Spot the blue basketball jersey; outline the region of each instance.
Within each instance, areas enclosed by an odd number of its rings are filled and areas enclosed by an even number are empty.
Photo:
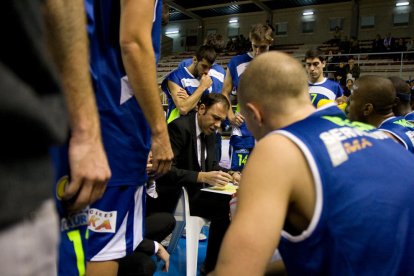
[[[275,132],[285,136],[297,145],[303,153],[312,173],[315,185],[316,201],[314,213],[308,228],[299,235],[293,235],[283,230],[279,249],[289,275],[414,275],[414,267],[412,263],[414,256],[414,173],[412,167],[414,157],[383,132],[361,123],[348,121],[343,112],[333,105],[329,105],[318,110],[310,116],[302,120]]]
[[[232,80],[233,88],[237,90],[240,77],[245,70],[249,63],[253,60],[253,56],[249,53],[244,53],[246,54],[238,55],[236,56],[231,59],[228,65],[228,67]]]
[[[143,185],[147,179],[145,171],[150,144],[150,130],[143,113],[135,97],[126,75],[121,56],[119,39],[120,9],[120,1],[110,0],[104,1],[86,0],[86,8],[88,23],[88,31],[90,46],[90,69],[100,116],[103,141],[112,173],[108,186],[127,185]],[[156,0],[152,33],[153,48],[158,61],[160,49],[162,4],[160,0]]]
[[[222,66],[214,62],[208,74],[212,79],[213,82],[211,92],[214,93],[221,93],[226,72]],[[178,66],[178,68],[183,67],[187,67],[192,64],[193,60],[190,58],[182,61]]]
[[[200,81],[191,74],[186,67],[178,67],[167,76],[163,81],[161,86],[163,91],[167,96],[168,101],[167,122],[169,123],[180,116],[179,111],[175,104],[168,88],[168,80],[176,84],[185,90],[190,97],[195,91],[196,91],[200,84]],[[212,92],[212,87],[210,87],[202,93],[205,95]]]
[[[414,122],[414,111],[411,112],[405,115],[405,120],[412,122]]]
[[[86,261],[85,256],[87,249],[88,230],[87,229],[88,218],[87,209],[80,212],[69,215],[64,206],[69,202],[62,201],[61,196],[64,191],[65,187],[69,182],[68,146],[67,145],[59,147],[54,147],[50,150],[55,171],[55,184],[54,189],[55,201],[59,217],[60,237],[60,241],[58,251],[58,276],[78,276],[85,275],[86,271]]]
[[[234,170],[241,171],[245,164],[251,151],[255,144],[255,140],[253,136],[247,127],[246,123],[244,123],[239,127],[233,127],[230,141],[231,151],[231,169]],[[232,78],[233,91],[235,92],[234,95],[237,95],[237,90],[239,81],[241,76],[247,67],[249,63],[253,60],[253,56],[248,52],[247,53],[233,57],[230,61],[228,65],[228,69]],[[237,103],[236,112],[240,112],[239,104]]]
[[[414,124],[406,120],[402,115],[398,117],[391,117],[383,121],[378,128],[391,134],[399,140],[404,146],[408,150],[414,154]]]
[[[232,138],[230,141],[231,151],[231,166],[232,170],[242,170],[253,147],[254,147],[255,141],[254,137],[248,129],[246,123],[244,123],[239,127],[233,127],[232,133],[232,137],[238,136],[242,137],[240,139],[236,138]],[[237,95],[237,89],[240,77],[245,70],[249,63],[253,60],[253,56],[249,53],[244,53],[246,54],[239,55],[232,58],[229,63],[228,66],[229,71],[232,78],[233,90],[236,92],[233,94]],[[240,108],[237,103],[236,112],[239,112]],[[239,141],[243,141],[243,147]]]
[[[342,96],[343,94],[343,90],[341,86],[336,82],[333,81],[326,78],[321,82],[317,83],[312,83],[308,81],[310,97],[311,97],[312,104],[316,107],[317,107],[319,101],[323,99],[330,100],[334,101],[337,98]]]

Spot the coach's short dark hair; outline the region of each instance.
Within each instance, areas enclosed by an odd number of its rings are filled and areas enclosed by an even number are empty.
[[[208,93],[210,94],[203,95],[200,100],[199,103],[199,105],[204,104],[206,108],[207,109],[208,109],[215,104],[220,103],[224,105],[227,111],[230,107],[230,104],[228,100],[225,96],[220,93]]]

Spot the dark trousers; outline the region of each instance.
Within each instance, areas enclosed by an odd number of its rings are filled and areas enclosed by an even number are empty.
[[[216,264],[222,240],[230,222],[229,217],[229,203],[231,196],[211,192],[197,191],[193,194],[189,188],[190,211],[191,215],[198,216],[208,219],[211,221],[209,233],[206,258],[205,263],[205,268],[207,273],[213,270]],[[173,213],[177,204],[181,191],[181,187],[175,187],[171,185],[167,187],[163,185],[158,191],[158,199],[147,198],[147,210],[149,213],[154,212],[168,212]]]
[[[210,226],[205,264],[205,272],[208,273],[214,270],[223,238],[230,223],[229,212],[229,202],[232,196],[208,192],[201,192],[193,198],[190,198],[190,211],[191,215],[199,216],[210,220],[211,222]]]
[[[154,274],[156,270],[156,266],[151,257],[154,253],[153,250],[153,241],[161,242],[163,240],[172,232],[175,226],[175,220],[173,215],[169,213],[152,213],[146,217],[145,224],[145,229],[146,231],[144,240],[141,242],[133,253],[119,260],[118,276],[150,276]]]

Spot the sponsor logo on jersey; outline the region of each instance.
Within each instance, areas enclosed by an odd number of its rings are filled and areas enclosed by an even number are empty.
[[[88,214],[87,210],[84,210],[80,212],[61,219],[61,230],[62,232],[76,228],[81,227],[79,226],[84,226],[88,224]]]
[[[374,146],[368,138],[376,139],[378,140],[389,139],[388,135],[381,131],[364,131],[358,128],[344,127],[339,128],[334,128],[320,134],[319,137],[324,143],[330,157],[332,163],[334,167],[338,166],[344,162],[348,160],[348,155]]]
[[[115,233],[116,231],[116,223],[117,211],[112,211],[108,212],[102,211],[98,209],[93,208],[88,211],[89,216],[88,221],[88,229],[95,232],[104,233]]]

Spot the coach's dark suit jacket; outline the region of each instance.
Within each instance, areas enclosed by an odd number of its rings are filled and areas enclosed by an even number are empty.
[[[157,179],[157,189],[160,195],[164,194],[168,194],[169,199],[163,199],[164,209],[158,211],[173,211],[180,195],[182,186],[186,187],[188,191],[190,200],[190,204],[199,197],[200,193],[204,193],[200,191],[202,184],[197,182],[198,173],[201,169],[198,160],[196,125],[196,113],[193,112],[188,115],[180,117],[168,124],[168,130],[171,144],[174,155],[174,158],[171,170],[161,178]],[[227,170],[220,167],[215,159],[215,134],[205,136],[207,154],[206,157],[206,171],[223,170]]]
[[[196,131],[196,113],[192,113],[186,116],[182,116],[172,122],[168,125],[168,129],[171,143],[174,155],[174,159],[171,171],[168,174],[169,181],[176,183],[180,186],[186,186],[191,197],[195,196],[202,186],[201,183],[197,183],[198,172],[201,170],[198,160],[197,140]],[[215,134],[205,136],[206,148],[207,152],[206,159],[206,171],[224,170],[218,166],[218,162],[215,158]]]
[[[190,203],[190,212],[192,215],[204,217],[211,220],[206,258],[205,263],[207,272],[213,270],[216,262],[221,242],[225,232],[229,224],[229,204],[230,196],[219,194],[201,191],[202,183],[197,183],[198,174],[201,170],[198,160],[196,125],[196,112],[185,116],[182,116],[168,124],[168,128],[172,149],[174,154],[174,158],[171,170],[156,181],[159,198],[157,200],[149,199],[147,206],[150,212],[164,211],[173,212],[180,196],[182,186],[187,187]],[[206,171],[226,170],[218,166],[218,162],[215,158],[215,133],[206,136]]]

